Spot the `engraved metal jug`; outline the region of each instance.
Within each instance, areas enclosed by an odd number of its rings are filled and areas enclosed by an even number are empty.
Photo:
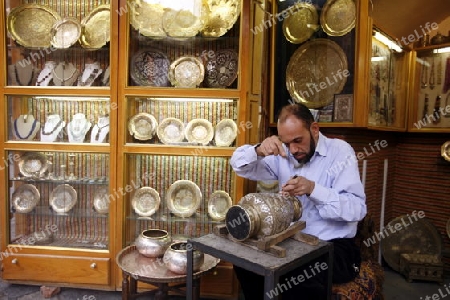
[[[257,239],[276,234],[281,232],[288,228],[291,222],[296,221],[302,216],[302,209],[301,202],[294,197],[288,196],[284,196],[279,193],[250,193],[241,198],[237,205],[232,206],[227,212],[226,217],[226,227],[231,236],[240,241],[253,237]]]

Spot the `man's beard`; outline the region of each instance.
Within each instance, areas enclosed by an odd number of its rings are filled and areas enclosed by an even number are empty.
[[[314,155],[316,146],[315,147],[315,142],[313,138],[311,131],[310,134],[310,150],[306,155],[304,158],[300,159],[295,159],[297,160],[299,164],[305,164],[309,162],[313,155]],[[295,155],[294,156],[295,158]]]

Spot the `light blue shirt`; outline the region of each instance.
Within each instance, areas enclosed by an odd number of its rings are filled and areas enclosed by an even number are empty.
[[[253,180],[278,180],[280,191],[282,185],[295,175],[302,176],[315,182],[314,190],[309,196],[305,195],[297,197],[301,203],[303,208],[301,220],[306,221],[306,227],[302,232],[314,235],[323,240],[329,240],[337,238],[352,238],[356,235],[358,221],[363,219],[367,212],[364,189],[360,178],[357,160],[353,148],[344,140],[327,138],[319,132],[319,137],[315,152],[310,161],[303,165],[299,165],[287,148],[283,145],[288,157],[274,156],[258,157],[253,145],[244,145],[236,149],[232,156],[230,163],[234,170],[239,176]]]

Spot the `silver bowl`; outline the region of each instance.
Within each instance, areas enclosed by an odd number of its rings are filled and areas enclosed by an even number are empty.
[[[171,244],[169,248],[165,252],[163,260],[166,267],[171,271],[178,274],[187,274],[187,250],[188,244],[185,242],[176,242]],[[197,250],[193,250],[193,272],[199,271],[204,262],[204,253]]]
[[[141,234],[136,238],[135,243],[137,249],[139,253],[147,257],[162,257],[169,246],[172,242],[171,236],[167,231],[159,229],[146,229],[148,230],[143,230]]]

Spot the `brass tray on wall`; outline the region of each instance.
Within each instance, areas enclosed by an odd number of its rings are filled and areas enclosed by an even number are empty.
[[[99,49],[105,45],[110,41],[110,22],[111,18],[110,5],[108,4],[100,5],[83,18],[81,22],[82,28],[82,32],[80,38],[80,43],[82,47],[89,49]]]
[[[342,36],[346,34],[352,30],[355,26],[356,20],[356,4],[354,0],[328,0],[325,4],[321,12],[320,18],[320,22],[324,32],[331,36]]]
[[[299,44],[309,39],[314,33],[318,27],[319,17],[317,10],[313,4],[307,3],[298,3],[293,7],[289,8],[288,12],[294,10],[295,12],[291,14],[290,13],[286,19],[284,19],[282,28],[285,38],[290,42],[295,44]]]
[[[306,42],[299,47],[291,57],[286,70],[286,85],[290,95],[294,101],[305,104],[309,108],[319,108],[327,105],[333,102],[335,94],[339,94],[342,90],[347,80],[346,71],[349,75],[347,59],[346,55],[342,49],[337,43],[327,39],[320,38]]]

